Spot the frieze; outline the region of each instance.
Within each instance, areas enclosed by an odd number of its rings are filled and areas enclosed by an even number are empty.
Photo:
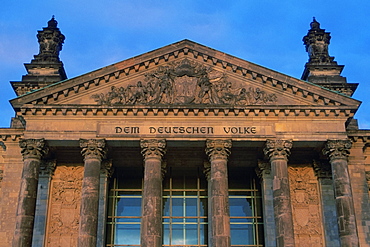
[[[176,105],[199,104],[226,105],[262,105],[275,103],[278,97],[274,94],[270,94],[257,87],[234,87],[225,74],[187,59],[181,61],[172,63],[167,66],[161,66],[153,72],[145,74],[145,80],[139,81],[134,85],[129,85],[126,87],[120,87],[112,86],[110,91],[106,93],[95,94],[91,97],[96,101],[98,105],[106,105],[110,106],[119,105],[156,105],[167,104]]]

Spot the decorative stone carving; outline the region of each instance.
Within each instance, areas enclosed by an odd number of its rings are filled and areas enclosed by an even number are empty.
[[[225,140],[212,140],[208,139],[206,142],[206,153],[209,157],[210,161],[217,159],[222,159],[227,160],[231,152],[232,143],[231,139]]]
[[[303,41],[306,47],[306,50],[309,54],[309,62],[312,63],[329,63],[333,62],[334,58],[335,57],[330,57],[328,51],[328,46],[330,42],[331,37],[329,32],[325,32],[325,29],[321,29],[320,27],[320,23],[316,21],[315,17],[310,24],[311,28],[308,33],[303,39]]]
[[[100,161],[105,157],[106,151],[106,143],[104,139],[88,139],[90,140],[84,139],[80,139],[80,147],[82,148],[81,153],[85,160],[88,159],[92,158],[99,159]]]
[[[44,31],[39,31],[37,36],[40,47],[39,55],[35,56],[36,61],[37,60],[58,61],[59,52],[62,50],[62,46],[65,39],[65,36],[61,33],[57,27],[57,22],[54,18],[54,15],[51,20],[48,21],[48,27],[43,30]]]
[[[57,165],[51,184],[50,200],[48,212],[49,212],[46,239],[46,246],[55,246],[72,247],[77,246],[78,233],[80,209],[81,191],[81,187],[83,175],[83,166],[69,166]]]
[[[330,159],[330,161],[333,161],[335,159],[343,159],[347,160],[350,153],[350,151],[349,151],[352,145],[352,142],[348,139],[344,140],[328,140],[323,150],[323,154],[328,156]]]
[[[268,139],[265,146],[264,150],[264,154],[270,159],[270,161],[274,159],[283,159],[287,160],[289,155],[290,155],[290,148],[291,150],[293,144],[292,140],[280,140],[282,139],[274,140]]]
[[[3,151],[6,151],[6,144],[5,146],[4,142],[0,141],[0,147],[2,147]]]
[[[318,178],[328,179],[332,179],[332,174],[330,164],[326,162],[322,162],[315,160],[313,160],[313,167],[315,174]]]
[[[149,158],[153,158],[162,159],[163,156],[166,152],[166,143],[164,139],[142,139],[140,143],[141,148],[141,152],[145,160]]]
[[[315,177],[313,167],[305,166],[288,167],[289,176],[290,192],[292,205],[295,240],[296,246],[323,246],[323,229],[321,217],[321,211],[318,187],[318,182]]]
[[[112,86],[110,91],[105,94],[96,94],[91,97],[96,101],[98,105],[131,105],[154,104],[171,104],[175,105],[194,104],[233,105],[246,105],[267,104],[276,102],[278,97],[274,94],[269,94],[259,88],[250,87],[248,88],[233,88],[232,84],[227,78],[225,74],[194,62],[192,62],[187,59],[181,61],[172,63],[167,66],[160,66],[156,71],[145,74],[144,82],[139,81],[134,85],[130,85],[126,87],[118,87]]]
[[[34,158],[39,160],[48,152],[48,148],[46,144],[44,139],[24,139],[20,140],[19,145],[21,149],[21,154],[23,155],[23,159]]]

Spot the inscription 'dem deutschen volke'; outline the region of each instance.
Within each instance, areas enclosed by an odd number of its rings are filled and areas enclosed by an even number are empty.
[[[156,127],[150,126],[145,128],[144,133],[155,134],[178,134],[185,135],[190,134],[188,135],[201,134],[215,134],[215,130],[214,127],[199,126],[187,126],[189,127],[181,126],[164,126]],[[239,127],[222,127],[223,134],[240,135],[257,134],[257,127],[253,126],[241,126],[243,127],[237,126]],[[141,134],[143,131],[143,127],[131,126],[114,126],[114,134]]]

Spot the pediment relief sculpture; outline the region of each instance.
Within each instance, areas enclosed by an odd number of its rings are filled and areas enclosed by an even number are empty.
[[[229,81],[225,73],[213,69],[191,61],[187,59],[183,59],[182,61],[176,62],[166,66],[161,66],[153,72],[145,74],[145,80],[139,81],[134,85],[129,85],[126,87],[120,87],[112,86],[109,92],[92,95],[92,98],[96,101],[98,105],[106,105],[110,106],[117,105],[145,105],[170,104],[175,105],[198,104],[225,105],[259,105],[272,104],[277,101],[277,96],[266,92],[257,87],[238,87]]]

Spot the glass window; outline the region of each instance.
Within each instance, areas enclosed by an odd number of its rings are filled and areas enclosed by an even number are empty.
[[[177,167],[169,168],[169,172],[165,176],[163,195],[163,246],[207,246],[208,231],[208,227],[207,213],[208,209],[207,196],[207,184],[203,173],[197,168],[188,168],[184,169]]]
[[[263,246],[263,224],[261,208],[261,201],[262,199],[256,176],[254,170],[243,168],[231,168],[229,171],[229,196],[230,216],[231,246],[239,247],[250,246]]]
[[[140,246],[140,233],[141,211],[142,189],[142,178],[143,174],[141,169],[125,168],[116,168],[115,175],[111,181],[111,187],[110,185],[108,208],[107,231],[107,239],[106,246]]]

